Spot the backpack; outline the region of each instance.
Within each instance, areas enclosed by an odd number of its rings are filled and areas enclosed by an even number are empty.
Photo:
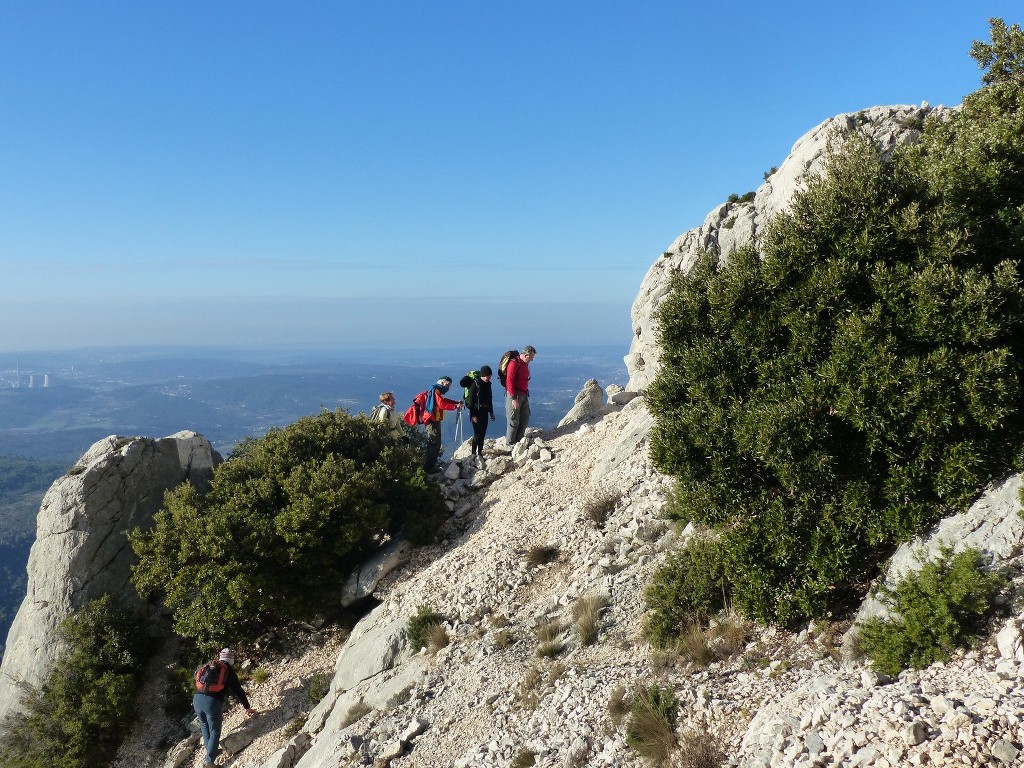
[[[502,355],[498,368],[498,377],[502,388],[506,387],[507,368],[510,360],[519,358],[519,354],[518,350],[509,350]]]
[[[415,426],[426,422],[423,421],[423,406],[421,406],[418,398],[422,396],[426,399],[427,391],[416,397],[410,407],[403,416],[403,421],[410,426]]]
[[[370,419],[373,421],[385,422],[388,420],[386,414],[386,406],[382,403],[373,408],[370,413]]]
[[[197,691],[204,693],[214,694],[219,693],[225,690],[227,682],[227,664],[219,661],[206,663],[197,669],[195,675],[195,686]]]
[[[474,407],[471,401],[471,394],[470,389],[475,381],[479,378],[479,371],[473,369],[460,379],[459,384],[464,390],[463,400],[466,406],[471,408]]]

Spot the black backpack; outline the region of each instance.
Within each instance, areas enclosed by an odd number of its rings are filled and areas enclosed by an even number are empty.
[[[507,368],[509,363],[512,359],[519,359],[519,351],[514,349],[506,352],[502,355],[498,368],[498,377],[502,388],[506,387]]]

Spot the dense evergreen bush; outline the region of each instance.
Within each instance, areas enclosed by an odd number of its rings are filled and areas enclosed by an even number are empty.
[[[994,607],[994,599],[1008,582],[1002,573],[986,569],[985,560],[977,549],[970,549],[954,555],[947,549],[939,559],[924,563],[919,571],[911,574],[894,588],[880,590],[879,598],[889,606],[890,617],[867,620],[859,633],[860,648],[880,671],[893,676],[908,666],[920,668],[936,661],[948,660],[953,650],[971,646]]]
[[[672,646],[687,628],[704,622],[726,606],[727,588],[723,554],[718,539],[707,536],[694,536],[689,539],[684,547],[670,555],[654,572],[645,592],[645,600],[649,610],[644,629],[647,639],[656,647],[664,649]]]
[[[1022,377],[1024,373],[1024,297],[1020,262],[1024,249],[1024,94],[1020,77],[1003,77],[966,98],[960,110],[946,119],[927,119],[919,144],[895,149],[888,161],[864,136],[852,135],[828,159],[827,167],[767,229],[760,252],[749,246],[723,260],[706,253],[688,275],[679,276],[658,314],[663,366],[647,397],[657,421],[650,453],[659,468],[679,479],[672,515],[721,528],[724,557],[737,606],[749,617],[785,623],[823,614],[860,593],[892,546],[973,499],[987,481],[1023,464]]]
[[[382,425],[340,410],[309,417],[257,439],[248,439],[215,471],[210,492],[203,497],[188,483],[168,493],[151,530],[134,532],[130,540],[139,560],[132,577],[141,595],[159,595],[173,612],[176,631],[205,645],[253,638],[263,627],[334,611],[351,568],[381,545],[384,535],[402,530],[415,544],[430,541],[447,512],[438,489],[424,478],[419,449],[389,435]]]
[[[126,614],[114,609],[108,596],[88,604],[62,621],[58,631],[63,652],[40,686],[26,686],[20,709],[7,717],[0,728],[0,765],[10,768],[98,768],[109,765],[134,714],[134,702],[142,671],[142,646],[137,628]]]

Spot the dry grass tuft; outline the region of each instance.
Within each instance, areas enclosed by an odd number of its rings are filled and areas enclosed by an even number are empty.
[[[583,506],[583,511],[588,520],[598,529],[603,529],[609,518],[622,497],[620,490],[604,486],[590,491],[585,498]]]
[[[577,636],[582,646],[588,646],[595,643],[599,634],[601,615],[604,609],[608,606],[609,600],[608,596],[602,593],[590,593],[579,598],[574,605],[572,614]]]
[[[527,565],[531,568],[535,568],[556,561],[560,555],[560,550],[558,546],[544,544],[533,546],[527,553],[525,559]]]

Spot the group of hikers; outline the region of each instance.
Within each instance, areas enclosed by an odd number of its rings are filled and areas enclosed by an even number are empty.
[[[409,409],[402,416],[395,410],[396,400],[392,391],[380,394],[380,404],[371,411],[371,418],[388,424],[396,434],[404,434],[407,426],[425,426],[427,443],[424,465],[428,472],[435,471],[441,448],[441,425],[446,411],[460,411],[464,407],[468,408],[474,432],[470,452],[483,463],[483,447],[489,421],[495,421],[491,380],[494,373],[489,365],[482,365],[479,370],[471,371],[459,381],[464,390],[464,399],[456,400],[446,397],[453,380],[448,376],[443,376],[430,388],[415,396]],[[224,648],[215,659],[199,667],[195,672],[195,689],[193,707],[198,719],[204,746],[206,765],[213,765],[219,752],[223,706],[228,693],[234,693],[250,717],[257,713],[251,707],[234,669],[234,654],[230,648]],[[506,438],[509,445],[517,443],[524,435],[530,420],[529,390],[530,364],[536,356],[536,349],[528,344],[521,351],[511,350],[503,355],[499,364],[499,381],[504,389],[507,420]]]
[[[425,469],[429,472],[435,472],[442,445],[441,426],[446,411],[459,411],[464,407],[468,409],[474,433],[471,443],[471,455],[483,462],[483,447],[489,421],[495,421],[492,387],[493,368],[484,364],[477,370],[471,371],[458,382],[464,389],[464,398],[456,400],[446,397],[453,383],[451,376],[443,376],[428,389],[416,395],[404,415],[397,412],[395,395],[389,391],[380,394],[380,404],[371,411],[371,418],[389,425],[396,435],[404,434],[405,426],[423,426],[426,432]],[[530,420],[529,390],[530,364],[536,356],[535,347],[528,345],[521,350],[510,350],[502,356],[498,369],[499,382],[505,391],[505,403],[507,419],[506,441],[512,446],[523,437]]]

